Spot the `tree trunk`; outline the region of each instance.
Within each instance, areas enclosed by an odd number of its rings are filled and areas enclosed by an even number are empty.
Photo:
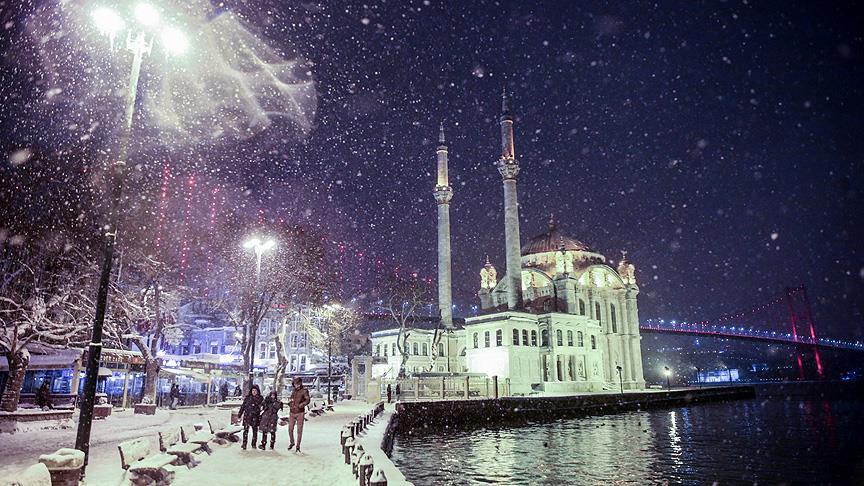
[[[21,389],[30,358],[29,353],[25,350],[21,350],[17,353],[9,352],[5,353],[9,368],[9,373],[7,382],[0,401],[0,410],[7,412],[13,412],[17,410],[20,398]]]
[[[149,397],[153,401],[150,403],[157,403],[156,401],[158,376],[160,365],[160,358],[152,357],[145,360],[145,379],[143,387],[143,397]]]

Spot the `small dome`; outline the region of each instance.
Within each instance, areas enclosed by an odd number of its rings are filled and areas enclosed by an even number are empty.
[[[521,249],[522,256],[533,254],[558,251],[563,247],[564,250],[585,251],[591,251],[589,247],[584,243],[576,239],[565,235],[558,231],[554,218],[550,218],[547,232],[531,238]]]

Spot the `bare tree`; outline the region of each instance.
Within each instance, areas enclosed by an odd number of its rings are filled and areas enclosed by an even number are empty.
[[[401,359],[398,377],[405,377],[405,367],[409,354],[407,341],[412,331],[412,326],[416,321],[420,310],[426,305],[430,303],[430,290],[428,284],[421,279],[416,274],[404,275],[395,272],[386,279],[382,290],[384,307],[398,327],[397,346]]]
[[[301,322],[306,333],[309,341],[314,347],[327,353],[328,377],[328,400],[332,400],[332,392],[330,388],[332,381],[332,368],[334,352],[337,356],[352,354],[353,341],[351,337],[357,330],[359,319],[357,315],[352,309],[336,304],[326,304],[323,306],[311,307],[301,314]]]
[[[92,317],[93,303],[89,296],[89,289],[95,278],[95,269],[81,251],[62,244],[42,243],[25,247],[8,244],[3,244],[0,271],[4,277],[0,285],[0,349],[7,359],[9,368],[9,378],[0,401],[0,411],[17,411],[22,384],[30,359],[29,347],[36,342],[47,347],[62,348],[73,346],[83,346],[87,341],[89,324]]]

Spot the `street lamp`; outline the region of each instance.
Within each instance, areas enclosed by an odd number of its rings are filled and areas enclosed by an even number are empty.
[[[331,334],[331,324],[332,314],[327,316],[327,333],[328,355],[328,381],[327,386],[328,400],[328,404],[332,404],[332,389],[331,391],[332,383],[332,341],[333,337]],[[342,308],[340,304],[336,303],[324,305],[325,309],[331,312]]]
[[[667,385],[667,389],[671,389],[670,381],[671,371],[669,367],[668,366],[664,366],[664,374],[666,377]]]
[[[622,368],[620,365],[616,365],[616,369],[619,377],[620,388],[622,395],[623,393],[623,383]]]
[[[262,240],[256,237],[252,237],[244,242],[242,246],[245,249],[254,251],[256,258],[256,287],[260,287],[261,266],[262,256],[264,252],[273,249],[276,245],[276,241],[271,239]],[[254,380],[254,364],[257,340],[257,333],[248,333],[251,334],[251,346],[249,350],[249,368],[248,372],[250,387]]]
[[[697,387],[701,387],[701,378],[700,373],[701,375],[701,368],[697,366],[694,366],[695,369],[697,373]]]
[[[122,195],[127,155],[133,120],[139,80],[144,55],[151,52],[155,36],[169,31],[160,27],[160,15],[156,8],[147,4],[140,4],[134,10],[135,22],[129,28],[120,14],[105,7],[94,8],[91,16],[98,30],[109,38],[110,47],[113,52],[115,37],[126,29],[126,47],[133,56],[128,86],[125,96],[125,112],[120,134],[118,155],[111,168],[108,223],[104,226],[103,260],[97,294],[95,316],[89,345],[85,384],[76,438],[75,448],[85,453],[85,463],[81,470],[83,476],[89,457],[90,436],[101,352],[104,319],[107,308],[107,300],[119,219],[119,207]],[[185,46],[185,38],[179,30],[171,29],[175,44],[161,44],[166,53],[178,53],[175,47],[181,44]]]

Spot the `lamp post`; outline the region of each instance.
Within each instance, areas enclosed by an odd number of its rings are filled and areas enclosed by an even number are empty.
[[[261,266],[262,256],[264,252],[275,248],[276,244],[276,240],[268,239],[263,241],[257,237],[253,237],[243,243],[243,248],[249,250],[253,250],[256,258],[256,290],[260,289]],[[257,330],[253,333],[251,327],[246,337],[251,340],[251,346],[249,352],[249,367],[248,374],[250,386],[254,383],[254,363],[257,344]],[[247,325],[246,328],[250,327]]]
[[[620,386],[621,394],[623,394],[623,383],[622,368],[620,365],[616,365],[616,369],[619,377],[619,382]]]
[[[664,366],[664,374],[666,378],[667,384],[667,390],[671,388],[670,381],[671,371],[669,367],[668,366]]]
[[[332,389],[331,391],[332,383],[332,341],[333,339],[331,325],[332,314],[328,313],[327,318],[327,334],[328,356],[328,366],[327,373],[328,381],[327,386],[328,404],[332,404]],[[325,310],[331,311],[341,309],[341,305],[337,303],[329,304],[325,306]]]
[[[701,387],[701,379],[700,375],[701,371],[701,368],[697,367],[694,367],[696,371],[697,375],[696,374],[697,380],[697,387]]]
[[[125,96],[125,107],[123,123],[120,134],[118,156],[111,166],[108,223],[104,226],[103,259],[96,301],[94,321],[88,351],[84,391],[77,430],[75,448],[85,453],[85,462],[81,470],[82,477],[89,459],[90,436],[101,352],[103,328],[119,220],[119,207],[122,196],[126,162],[131,134],[140,73],[144,56],[151,52],[156,34],[162,36],[161,46],[168,53],[182,53],[187,46],[185,36],[175,28],[160,26],[159,11],[148,4],[139,4],[134,11],[136,25],[127,29],[125,21],[118,13],[104,7],[95,9],[92,13],[92,18],[100,32],[108,37],[113,51],[115,37],[125,29],[127,35],[125,47],[133,54],[131,71]]]

